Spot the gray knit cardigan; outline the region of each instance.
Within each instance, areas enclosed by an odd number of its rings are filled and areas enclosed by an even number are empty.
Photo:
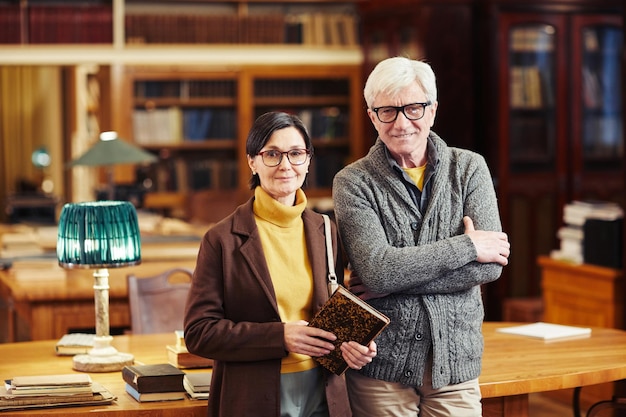
[[[473,152],[447,146],[435,133],[430,132],[428,147],[434,147],[438,160],[434,174],[430,198],[424,213],[420,213],[404,185],[387,160],[384,143],[378,139],[366,156],[342,169],[334,178],[333,193],[336,218],[345,249],[355,272],[373,292],[391,294],[368,302],[391,318],[391,325],[377,338],[378,354],[371,364],[363,368],[362,373],[370,377],[415,386],[422,386],[424,368],[432,351],[432,384],[435,389],[477,378],[480,374],[483,343],[481,328],[484,315],[480,285],[494,281],[501,275],[502,267],[497,264],[476,263],[477,253],[469,237],[464,235],[463,216],[470,215],[477,230],[502,231],[495,192],[489,170],[483,157]]]

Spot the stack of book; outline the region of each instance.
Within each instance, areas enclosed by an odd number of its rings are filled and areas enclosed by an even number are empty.
[[[616,268],[621,268],[623,210],[618,204],[604,201],[574,201],[565,205],[563,211],[563,220],[565,225],[558,230],[557,235],[560,241],[560,248],[551,252],[551,258],[572,262],[578,264],[585,263]]]
[[[184,377],[183,382],[184,387],[188,394],[191,399],[208,399],[209,395],[210,385],[212,375],[212,371],[206,372],[186,373]]]
[[[4,385],[0,385],[0,411],[12,409],[49,407],[56,406],[103,404],[112,402],[115,398],[102,386],[93,382],[88,374],[63,374],[59,375],[29,376],[18,376],[6,381]]]
[[[125,383],[126,392],[139,402],[160,401],[181,400],[185,398],[185,390],[183,383],[184,372],[170,364],[162,363],[163,364],[137,365],[125,366],[122,370],[122,376]]]
[[[170,364],[179,368],[203,368],[212,367],[213,363],[212,359],[205,358],[188,352],[185,344],[183,331],[175,331],[176,344],[172,345],[166,345],[168,360]]]

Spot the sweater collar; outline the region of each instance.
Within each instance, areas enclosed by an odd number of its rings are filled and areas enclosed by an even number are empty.
[[[253,205],[253,210],[256,216],[270,223],[280,227],[290,227],[300,220],[307,204],[307,198],[301,188],[296,191],[295,205],[291,206],[284,205],[273,198],[260,187],[256,187],[255,192],[255,199]]]

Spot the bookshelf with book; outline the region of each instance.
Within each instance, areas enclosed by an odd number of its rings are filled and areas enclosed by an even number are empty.
[[[242,0],[206,1],[193,1],[99,0],[61,0],[53,2],[38,0],[0,1],[0,44],[16,45],[65,44],[94,44],[111,45],[116,43],[122,46],[182,44],[291,44],[345,48],[358,47],[358,20],[354,4],[359,0],[346,0],[339,2],[320,0],[305,2],[289,0],[276,0],[264,2]]]
[[[249,172],[245,155],[245,143],[249,129],[257,116],[267,111],[278,110],[298,114],[307,125],[312,136],[315,151],[307,191],[312,196],[329,196],[332,177],[341,167],[363,155],[361,96],[362,92],[360,67],[355,65],[242,65],[224,67],[223,66],[124,66],[119,107],[125,110],[116,115],[119,134],[159,156],[159,162],[134,172],[135,180],[153,185],[147,192],[175,192],[192,193],[204,190],[242,191],[242,196],[247,195]]]

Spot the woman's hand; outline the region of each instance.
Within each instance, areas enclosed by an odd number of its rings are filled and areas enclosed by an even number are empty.
[[[375,342],[373,341],[367,346],[362,345],[353,341],[342,343],[340,347],[343,357],[350,368],[359,370],[364,366],[370,363],[377,354],[377,347]]]
[[[308,322],[301,320],[301,321],[285,323],[284,338],[284,343],[287,351],[317,357],[322,356],[327,354],[334,350],[334,346],[331,342],[337,339],[333,333],[317,328],[307,326]]]

